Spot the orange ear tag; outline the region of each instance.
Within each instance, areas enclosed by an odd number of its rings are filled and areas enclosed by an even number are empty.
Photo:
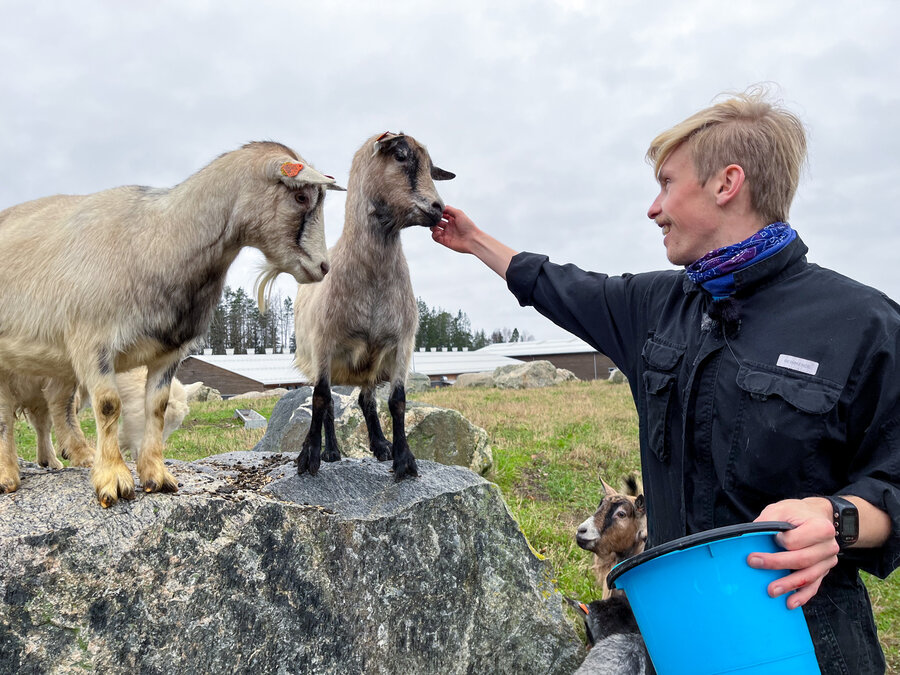
[[[297,163],[286,162],[281,165],[280,169],[283,176],[294,177],[298,175],[303,168],[303,164]]]

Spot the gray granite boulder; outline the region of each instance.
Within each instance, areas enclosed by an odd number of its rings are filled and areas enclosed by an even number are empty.
[[[420,478],[395,482],[386,462],[348,459],[323,466],[317,477],[295,475],[294,455],[232,452],[191,463],[166,462],[181,486],[177,495],[143,494],[104,510],[97,505],[87,469],[48,470],[23,462],[21,488],[0,498],[0,673],[296,673],[339,674],[573,673],[584,658],[583,648],[564,611],[550,568],[534,555],[495,486],[467,469],[420,460]]]
[[[610,373],[608,379],[609,383],[618,384],[628,383],[627,379],[622,371],[615,367]]]
[[[557,385],[563,382],[574,381],[578,379],[570,370],[556,368],[551,362],[544,360],[539,360],[524,363],[501,366],[494,370],[493,375],[494,387],[508,389],[518,389],[537,388]]]
[[[223,400],[219,391],[200,382],[196,382],[190,384],[184,385],[187,396],[187,402],[190,403],[196,401],[202,402]]]
[[[458,376],[454,384],[455,387],[485,388],[494,386],[493,371],[485,371],[487,372],[463,373]]]
[[[487,431],[472,424],[457,411],[408,401],[404,420],[409,446],[416,458],[463,466],[483,475],[491,468],[493,461]],[[269,420],[266,434],[254,448],[255,451],[274,452],[299,452],[311,424],[311,388],[305,387],[288,393],[276,405]],[[361,410],[357,404],[358,388],[342,395],[340,388],[334,388],[332,395],[334,406],[335,430],[341,453],[346,457],[371,458],[367,431]],[[387,438],[392,439],[392,425],[386,401],[378,400],[380,422]]]

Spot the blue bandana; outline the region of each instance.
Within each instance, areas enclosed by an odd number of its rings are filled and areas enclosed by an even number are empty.
[[[711,251],[695,262],[685,267],[686,273],[690,280],[706,289],[716,300],[728,297],[735,292],[734,273],[771,256],[786,246],[797,237],[796,233],[788,223],[776,222],[768,225],[744,241]]]

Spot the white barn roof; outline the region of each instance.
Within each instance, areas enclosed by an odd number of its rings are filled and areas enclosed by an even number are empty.
[[[501,366],[520,363],[518,360],[497,354],[485,353],[481,350],[473,351],[427,351],[414,351],[409,370],[431,376],[492,371],[496,368]]]
[[[491,344],[476,351],[475,353],[493,354],[511,357],[534,356],[557,354],[597,353],[595,348],[577,337],[539,341],[532,341]]]
[[[190,357],[266,385],[273,385],[303,381],[307,378],[293,366],[294,354],[290,353],[280,354],[224,355],[191,355]]]
[[[190,355],[195,359],[269,386],[304,381],[309,379],[293,365],[294,354],[220,355]],[[410,370],[431,376],[454,375],[464,373],[491,371],[500,366],[519,363],[520,361],[497,354],[481,353],[483,349],[476,351],[415,351],[410,364]]]

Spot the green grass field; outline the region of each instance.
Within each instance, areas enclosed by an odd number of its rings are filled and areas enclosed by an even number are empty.
[[[574,538],[575,527],[595,510],[602,494],[600,474],[615,487],[622,476],[639,470],[636,412],[627,386],[596,382],[577,382],[549,388],[521,391],[514,390],[442,388],[411,396],[417,400],[456,410],[489,433],[495,464],[488,478],[497,484],[533,547],[551,563],[562,594],[589,600],[600,596],[600,589],[591,571],[591,555],[576,546]],[[196,403],[180,429],[170,437],[166,452],[167,458],[190,460],[214,454],[252,448],[263,435],[263,430],[245,430],[234,417],[235,401]],[[881,641],[888,659],[888,672],[900,674],[900,575],[895,574],[884,581],[868,576],[864,577],[874,605]],[[21,457],[34,461],[34,437],[26,423],[19,422],[16,431]],[[269,418],[275,399],[242,400],[239,407],[251,407]],[[87,435],[93,434],[93,419],[83,415],[83,427]]]

